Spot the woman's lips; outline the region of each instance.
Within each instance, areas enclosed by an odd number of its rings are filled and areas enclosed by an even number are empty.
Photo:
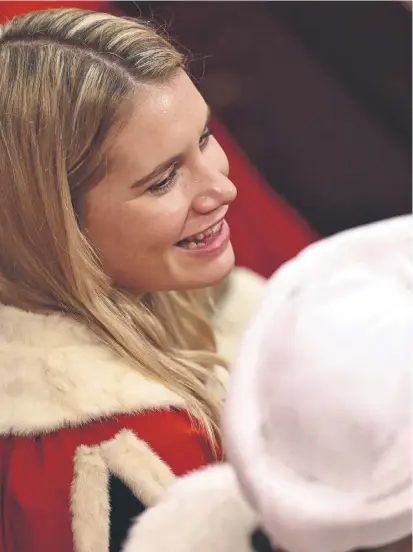
[[[229,241],[230,237],[230,230],[226,221],[222,220],[207,231],[194,236],[190,239],[182,240],[176,244],[179,248],[188,253],[201,254],[218,253],[225,248]]]

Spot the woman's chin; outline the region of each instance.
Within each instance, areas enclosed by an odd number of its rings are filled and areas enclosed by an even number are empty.
[[[206,262],[202,262],[201,258],[197,263],[193,263],[193,265],[182,280],[181,290],[199,289],[214,286],[223,281],[230,273],[234,267],[235,263],[235,255],[230,241],[223,252],[217,257]]]
[[[170,254],[154,267],[150,267],[144,279],[134,280],[130,271],[126,277],[116,279],[118,284],[131,290],[143,290],[147,293],[175,291],[187,291],[213,287],[223,281],[231,272],[235,264],[235,255],[230,241],[219,253],[212,255],[200,255],[188,253],[175,246],[172,249]]]
[[[230,245],[227,251],[218,258],[208,264],[200,263],[195,266],[188,267],[178,266],[175,262],[173,266],[165,267],[165,270],[156,272],[153,277],[142,280],[132,279],[130,272],[127,278],[123,277],[112,278],[115,286],[127,290],[132,294],[139,295],[151,293],[175,291],[189,291],[207,288],[215,286],[224,281],[226,277],[230,274],[235,264],[234,253]]]

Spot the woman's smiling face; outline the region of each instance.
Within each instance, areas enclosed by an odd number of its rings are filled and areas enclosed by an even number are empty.
[[[235,261],[227,226],[224,220],[229,205],[236,198],[236,189],[228,178],[228,161],[223,151],[208,130],[209,109],[189,78],[182,70],[166,83],[141,85],[136,94],[133,112],[110,148],[110,167],[104,179],[86,194],[83,212],[83,225],[89,239],[100,253],[106,271],[116,284],[138,291],[182,290],[206,287],[222,280],[230,271]],[[198,234],[195,240],[189,239]]]

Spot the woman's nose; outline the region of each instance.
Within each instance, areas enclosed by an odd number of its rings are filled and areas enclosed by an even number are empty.
[[[193,203],[193,209],[200,214],[206,214],[222,206],[228,205],[234,201],[237,195],[237,190],[233,183],[224,175],[220,175],[209,182],[195,197]]]

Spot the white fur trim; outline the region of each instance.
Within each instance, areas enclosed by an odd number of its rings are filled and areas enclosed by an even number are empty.
[[[217,379],[212,381],[214,382],[209,384],[209,389],[215,396],[219,401],[224,401],[226,394],[226,390],[228,386],[229,378],[229,370],[225,367],[219,366],[215,366],[214,373]]]
[[[110,509],[108,487],[109,480],[107,466],[101,455],[99,446],[94,447],[80,446],[76,453],[74,463],[74,476],[71,493],[72,529],[75,552],[105,552],[109,550],[109,515]]]
[[[239,342],[245,327],[261,298],[266,280],[257,274],[245,268],[236,267],[229,277],[229,281],[228,288],[220,301],[213,321],[217,345],[218,353],[231,364],[239,347]]]
[[[229,277],[224,294],[220,297],[213,320],[213,326],[217,347],[217,351],[229,364],[233,363],[243,331],[250,317],[260,300],[266,280],[259,275],[245,268],[235,267]],[[224,400],[229,379],[228,369],[217,366],[215,372],[219,382],[210,389],[219,400]]]
[[[74,461],[74,476],[71,492],[72,527],[75,552],[109,552],[109,532],[110,510],[109,497],[109,471],[117,476],[145,506],[152,506],[171,484],[175,478],[167,465],[152,451],[148,445],[136,437],[132,431],[122,430],[114,438],[93,447],[81,446],[77,449]]]
[[[122,552],[163,552],[168,549],[177,552],[251,552],[250,538],[253,531],[258,525],[255,515],[240,494],[232,469],[227,464],[198,471],[180,479],[168,489],[160,503],[140,516],[132,528]]]
[[[62,314],[41,315],[2,305],[0,309],[0,435],[33,435],[50,432],[65,426],[74,426],[119,413],[137,413],[144,410],[174,406],[186,406],[181,398],[161,384],[146,378],[99,341],[84,325]],[[216,329],[218,350],[226,360],[232,361],[243,328],[260,296],[264,279],[248,270],[237,268],[230,277],[229,288],[220,305],[213,322]],[[221,373],[223,383],[227,376],[225,370]],[[215,390],[223,395],[223,389]]]
[[[0,435],[18,434],[29,435],[50,432],[64,426],[73,426],[118,413],[136,413],[144,410],[174,406],[184,406],[183,400],[162,385],[145,377],[120,358],[107,347],[100,343],[86,327],[66,316],[58,314],[43,315],[26,312],[12,307],[0,306]]]
[[[152,450],[144,441],[137,439],[133,431],[121,430],[114,439],[106,442],[101,445],[101,452],[110,470],[131,489],[134,494],[147,506],[152,506],[158,499],[169,485],[173,483],[175,477],[170,469]]]

